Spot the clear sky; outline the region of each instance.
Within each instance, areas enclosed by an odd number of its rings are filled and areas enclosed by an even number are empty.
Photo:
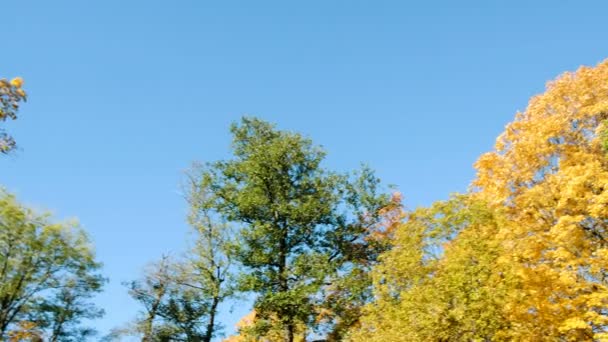
[[[21,147],[14,156],[0,158],[0,183],[29,205],[50,210],[60,218],[78,217],[94,241],[98,257],[111,281],[97,301],[106,311],[106,317],[94,323],[102,333],[133,318],[138,308],[129,298],[121,282],[136,278],[145,264],[170,251],[178,254],[186,245],[188,229],[184,219],[186,206],[178,190],[183,171],[193,161],[211,161],[229,156],[228,125],[246,113],[277,123],[280,128],[302,132],[329,150],[326,167],[347,171],[367,161],[387,184],[398,185],[409,208],[446,198],[452,192],[465,191],[474,174],[472,166],[478,155],[491,148],[495,139],[517,110],[524,109],[529,97],[543,90],[546,81],[581,64],[594,65],[608,56],[606,17],[608,1],[364,1],[348,0],[268,1],[195,0],[155,1],[113,0],[93,1],[3,1],[2,50],[0,57],[0,77],[23,76],[29,96],[18,121],[5,124]],[[222,320],[229,329],[248,308],[246,303],[238,303],[234,313],[223,313]]]

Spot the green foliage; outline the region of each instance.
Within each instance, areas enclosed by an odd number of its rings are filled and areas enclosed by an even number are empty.
[[[205,205],[206,192],[198,186],[199,181],[197,173],[189,173],[185,190],[190,209],[188,220],[196,236],[195,244],[182,260],[172,261],[166,256],[158,263],[151,266],[142,279],[128,283],[130,295],[144,307],[143,315],[137,319],[132,327],[116,331],[108,339],[116,339],[126,335],[141,335],[144,341],[194,341],[209,342],[222,328],[216,318],[220,304],[235,293],[234,279],[231,272],[232,260],[228,250],[232,245],[229,225],[213,220],[209,209]]]
[[[222,218],[239,226],[239,241],[232,247],[232,253],[246,270],[240,281],[242,290],[259,293],[255,304],[257,329],[259,336],[270,330],[283,329],[286,341],[293,341],[297,326],[315,327],[315,319],[324,303],[324,298],[320,297],[323,288],[340,278],[349,267],[374,257],[377,253],[365,239],[371,232],[370,228],[378,221],[378,210],[387,203],[389,197],[377,194],[378,180],[367,167],[354,177],[328,171],[320,165],[326,153],[300,134],[277,130],[273,125],[255,118],[243,118],[240,124],[231,125],[233,159],[206,164],[200,167],[199,186],[207,195],[201,205],[214,211]]]
[[[187,176],[187,181],[184,187],[186,200],[190,206],[188,222],[193,229],[195,243],[182,259],[174,261],[165,256],[158,263],[151,265],[142,279],[127,283],[130,295],[144,307],[143,313],[130,327],[116,330],[106,338],[110,340],[119,339],[125,335],[143,336],[143,341],[197,341],[208,342],[219,333],[222,327],[217,318],[219,306],[225,299],[234,296],[236,289],[232,269],[232,258],[229,250],[234,246],[230,226],[226,223],[214,220],[211,209],[206,205],[208,194],[205,188],[200,187],[201,180],[197,172],[189,172]]]
[[[205,327],[208,321],[211,303],[210,298],[199,288],[192,286],[181,272],[181,265],[163,257],[160,262],[150,266],[142,279],[128,283],[129,294],[143,306],[144,310],[141,315],[132,326],[121,330],[113,331],[114,338],[118,339],[126,335],[134,335],[141,336],[143,341],[147,342],[174,341],[205,341]]]
[[[601,129],[599,133],[599,141],[601,145],[602,150],[606,153],[608,153],[608,129],[607,124],[608,126],[608,120],[604,120],[601,125]]]
[[[83,341],[97,333],[94,329],[81,325],[83,319],[90,320],[102,317],[104,312],[88,301],[94,293],[101,291],[102,282],[100,282],[98,277],[93,277],[65,279],[63,287],[57,290],[53,297],[41,298],[33,305],[29,314],[29,322],[35,322],[38,328],[47,330],[51,333],[48,341],[56,342]]]
[[[84,335],[91,335],[93,330],[80,327],[80,320],[99,317],[102,313],[88,301],[92,295],[100,291],[104,280],[97,272],[101,264],[96,262],[87,237],[79,227],[73,224],[52,223],[47,215],[40,215],[20,205],[12,195],[2,192],[0,196],[0,338],[4,339],[11,330],[18,329],[21,322],[31,322],[48,337],[48,341],[81,341]]]

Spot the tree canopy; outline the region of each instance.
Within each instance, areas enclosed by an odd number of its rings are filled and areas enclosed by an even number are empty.
[[[374,271],[376,301],[367,306],[362,326],[351,334],[352,340],[458,341],[463,340],[501,341],[514,340],[539,341],[608,341],[608,244],[608,160],[607,155],[608,61],[593,67],[583,67],[548,84],[546,93],[532,98],[525,112],[519,113],[497,140],[495,150],[481,156],[475,165],[478,173],[470,193],[411,212],[395,233],[394,248],[380,257],[381,263]]]
[[[296,335],[318,327],[317,317],[325,304],[323,292],[358,265],[374,258],[378,250],[377,246],[367,239],[379,217],[378,210],[388,203],[388,197],[377,192],[378,180],[368,168],[363,168],[355,177],[330,171],[322,167],[325,151],[300,134],[277,130],[273,125],[258,119],[246,117],[231,126],[233,159],[204,164],[200,169],[200,187],[208,195],[204,204],[223,219],[238,226],[238,240],[233,247],[233,254],[245,270],[240,279],[241,289],[259,294],[255,302],[256,318],[251,333],[261,337],[277,330],[281,331],[285,341],[293,341]]]
[[[81,341],[84,337],[92,335],[94,331],[80,324],[82,320],[98,317],[103,313],[89,301],[92,295],[100,291],[105,280],[98,272],[100,265],[95,259],[88,238],[80,227],[74,223],[56,223],[51,221],[48,214],[39,214],[19,204],[14,196],[2,191],[0,195],[0,339],[4,340],[8,337],[26,331],[36,330],[49,341]]]
[[[404,208],[400,192],[386,193],[375,173],[367,165],[348,173],[325,168],[326,151],[303,134],[279,129],[273,124],[254,117],[245,117],[229,126],[232,137],[231,156],[223,160],[195,164],[186,176],[187,221],[192,230],[189,248],[176,257],[164,257],[149,266],[140,278],[126,283],[129,293],[142,309],[131,323],[106,337],[118,340],[129,334],[145,342],[177,341],[208,342],[221,336],[224,325],[218,318],[225,302],[249,295],[255,298],[250,311],[238,324],[238,332],[225,341],[303,342],[318,337],[326,341],[608,341],[608,60],[595,67],[583,67],[549,82],[545,93],[535,96],[498,138],[494,150],[482,155],[474,165],[477,173],[468,191],[411,211]],[[104,314],[90,300],[105,284],[90,241],[76,222],[58,222],[19,203],[14,196],[2,190],[0,194],[0,339],[10,341],[83,341],[96,334],[85,322]],[[19,105],[26,97],[20,77],[9,81],[0,79],[0,120],[15,119]],[[0,153],[7,153],[16,147],[13,138],[0,130]]]

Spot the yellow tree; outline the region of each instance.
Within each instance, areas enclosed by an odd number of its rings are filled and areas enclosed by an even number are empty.
[[[43,342],[42,333],[38,328],[35,323],[27,321],[23,321],[19,322],[15,330],[13,330],[8,333],[8,337],[10,342],[23,342],[27,341],[34,342]]]
[[[463,194],[447,201],[440,201],[428,208],[421,208],[407,214],[406,220],[395,232],[393,249],[383,254],[380,263],[373,272],[376,301],[367,306],[359,328],[352,332],[351,340],[371,342],[378,341],[485,341],[500,339],[509,327],[501,309],[508,290],[513,286],[508,265],[502,265],[498,262],[501,247],[491,238],[503,223],[501,214],[489,208],[482,202]]]
[[[495,151],[483,155],[476,164],[478,174],[474,184],[480,197],[498,207],[502,207],[510,224],[503,226],[495,236],[495,241],[501,241],[504,254],[501,258],[514,266],[521,285],[520,289],[510,292],[504,312],[511,325],[510,338],[518,340],[608,340],[608,161],[607,157],[608,81],[608,62],[604,62],[595,67],[583,67],[573,73],[566,73],[548,85],[545,94],[532,98],[525,112],[517,114],[515,119],[497,140]]]
[[[237,322],[236,326],[238,334],[230,336],[223,340],[223,342],[280,342],[284,341],[283,332],[279,329],[274,328],[268,329],[263,336],[259,336],[260,334],[256,330],[256,311],[253,310],[244,316]],[[304,325],[299,325],[296,330],[296,333],[294,339],[295,342],[305,342],[306,340],[305,336],[306,328]]]
[[[19,76],[9,81],[5,79],[0,79],[0,121],[4,122],[8,119],[15,120],[17,117],[17,112],[19,108],[19,103],[26,100],[26,92],[22,89],[23,81]],[[15,148],[15,142],[13,138],[2,129],[0,129],[0,153],[6,154]]]

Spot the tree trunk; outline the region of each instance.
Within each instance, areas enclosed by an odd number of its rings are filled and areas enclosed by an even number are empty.
[[[0,326],[0,339],[3,340],[4,340],[6,333],[6,332],[8,325],[3,322]]]
[[[293,342],[295,337],[294,328],[294,324],[290,322],[287,327],[286,329],[287,331],[286,340],[284,341],[289,342]]]
[[[153,323],[155,318],[162,299],[162,295],[159,295],[156,299],[152,306],[144,325],[144,335],[142,339],[142,342],[152,342],[153,340],[153,335],[152,337],[153,329]]]
[[[214,296],[212,304],[210,310],[209,320],[207,326],[203,342],[211,342],[211,338],[212,339],[215,326],[215,318],[217,310],[217,308],[219,304],[219,296]]]
[[[283,225],[279,226],[283,234],[280,244],[279,274],[280,292],[287,292],[289,288],[287,272],[288,244],[288,229]],[[289,317],[289,321],[286,327],[285,342],[294,342],[294,330],[293,317]]]

